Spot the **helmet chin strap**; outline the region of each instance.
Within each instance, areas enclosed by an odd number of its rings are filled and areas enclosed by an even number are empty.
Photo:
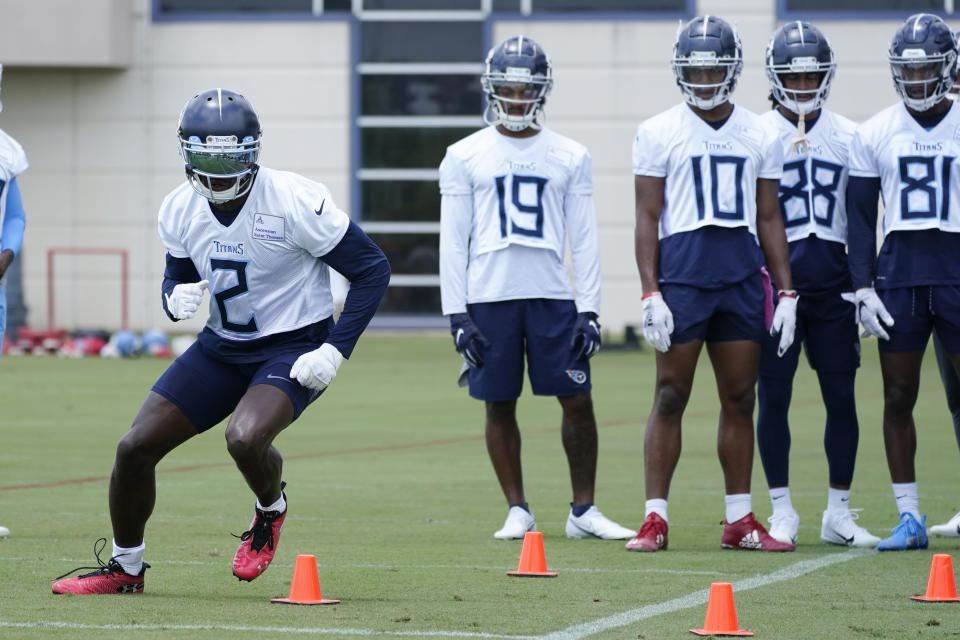
[[[808,152],[808,144],[805,135],[805,109],[798,109],[798,113],[797,136],[791,140],[792,149],[795,153],[804,154]]]

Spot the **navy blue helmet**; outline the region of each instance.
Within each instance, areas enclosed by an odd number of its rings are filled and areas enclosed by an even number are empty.
[[[512,131],[520,131],[529,127],[540,128],[536,121],[552,88],[553,82],[551,61],[542,46],[532,39],[519,34],[505,40],[491,49],[486,58],[481,79],[482,88],[487,98],[487,108],[484,113],[484,119],[489,124],[499,124]],[[509,95],[502,95],[508,88],[512,90]]]
[[[815,26],[807,22],[798,21],[785,24],[773,33],[767,45],[765,58],[767,75],[775,100],[795,113],[809,113],[820,108],[827,98],[830,90],[836,67],[834,52],[826,36]],[[782,74],[800,74],[803,73],[816,73],[821,75],[819,86],[812,90],[787,90],[783,83]]]
[[[918,112],[926,111],[936,104],[948,94],[954,82],[957,71],[957,46],[954,33],[942,19],[934,15],[921,13],[910,16],[895,33],[888,52],[888,57],[895,87],[907,107]]]
[[[673,50],[671,65],[686,102],[693,106],[706,110],[711,109],[729,100],[743,66],[741,42],[736,30],[724,20],[715,16],[696,17],[678,30]],[[723,77],[720,82],[708,84],[690,82],[691,70],[723,70]]]
[[[212,202],[226,202],[244,195],[249,191],[258,168],[256,164],[260,153],[262,133],[258,116],[249,101],[242,95],[233,91],[217,88],[199,93],[187,101],[179,117],[178,134],[181,154],[188,180],[196,191]]]

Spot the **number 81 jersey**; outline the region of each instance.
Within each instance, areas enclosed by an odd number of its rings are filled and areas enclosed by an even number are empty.
[[[851,143],[849,172],[852,177],[881,178],[881,191],[884,204],[883,237],[893,231],[937,230],[960,233],[960,177],[952,177],[958,168],[957,158],[960,154],[960,110],[954,104],[942,120],[928,131],[921,126],[907,111],[903,103],[899,102],[875,115],[857,128]]]

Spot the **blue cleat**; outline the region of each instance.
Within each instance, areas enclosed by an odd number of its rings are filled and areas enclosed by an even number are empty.
[[[879,542],[876,548],[880,551],[893,551],[915,549],[926,549],[928,545],[928,539],[925,527],[925,515],[921,516],[920,523],[909,513],[902,513],[900,517],[900,524],[892,530],[893,535]]]

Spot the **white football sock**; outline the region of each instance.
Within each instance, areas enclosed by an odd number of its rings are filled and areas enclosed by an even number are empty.
[[[792,504],[789,487],[779,487],[768,490],[771,500],[773,514],[784,512],[794,511]]]
[[[732,523],[748,515],[752,510],[750,493],[744,494],[731,494],[725,495],[726,515],[726,519],[728,523]]]
[[[145,543],[141,543],[139,546],[128,548],[119,547],[113,540],[113,547],[112,556],[121,566],[126,573],[134,576],[138,575],[142,569]]]
[[[667,499],[651,499],[645,501],[645,518],[651,513],[657,513],[664,521],[669,522],[667,515]]]

